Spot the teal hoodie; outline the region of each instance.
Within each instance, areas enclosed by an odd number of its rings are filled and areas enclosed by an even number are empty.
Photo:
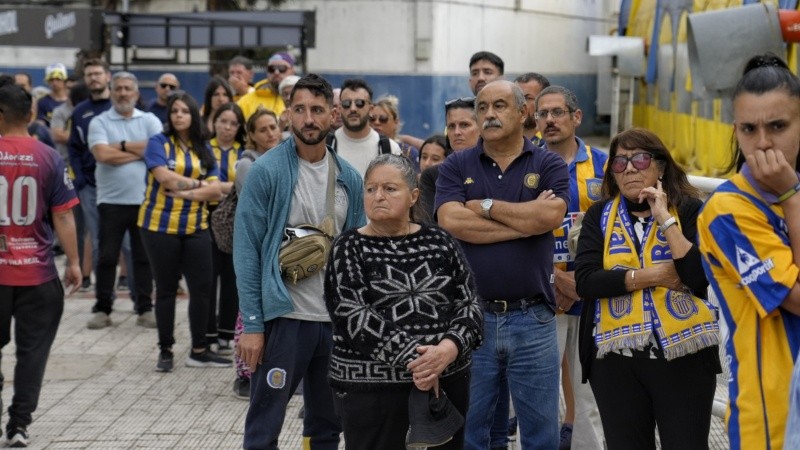
[[[250,333],[263,332],[265,322],[292,312],[293,304],[281,275],[278,260],[278,254],[282,237],[289,215],[293,191],[297,182],[299,163],[294,138],[289,138],[256,160],[251,167],[247,177],[237,205],[234,224],[233,257],[237,281],[240,308],[245,332]],[[363,181],[360,174],[348,163],[336,154],[336,160],[339,170],[336,181],[348,195],[348,209],[343,230],[366,225],[363,200]],[[329,147],[328,151],[335,155]]]

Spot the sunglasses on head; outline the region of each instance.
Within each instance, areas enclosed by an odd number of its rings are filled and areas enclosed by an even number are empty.
[[[636,153],[630,157],[619,155],[615,156],[612,160],[610,166],[614,173],[621,173],[626,170],[629,162],[630,162],[636,170],[645,170],[650,167],[651,162],[653,158],[652,154],[645,152],[639,152],[641,153]]]
[[[159,83],[160,87],[163,89],[169,89],[174,90],[178,89],[178,86],[172,84],[166,83]]]
[[[474,105],[476,98],[475,96],[463,97],[451,99],[445,102],[445,108],[448,109],[452,107],[466,106],[471,108],[475,106]]]
[[[370,116],[370,121],[373,122],[378,122],[382,124],[384,124],[388,123],[389,119],[389,117],[385,115],[381,115],[379,116]]]
[[[281,73],[286,73],[289,68],[287,66],[279,65],[271,65],[267,67],[267,72],[270,73],[280,72]]]
[[[343,109],[350,109],[351,105],[354,103],[357,109],[361,109],[365,107],[368,103],[367,101],[362,99],[351,100],[347,99],[349,100],[341,100],[341,105]]]

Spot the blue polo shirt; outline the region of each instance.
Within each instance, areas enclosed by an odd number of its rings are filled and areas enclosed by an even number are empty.
[[[557,154],[543,149],[524,139],[523,152],[508,167],[503,174],[492,159],[485,154],[481,138],[476,147],[451,154],[439,168],[439,177],[436,184],[435,211],[444,203],[455,201],[462,203],[470,200],[490,198],[503,201],[519,203],[535,200],[543,190],[552,189],[556,196],[570,204],[569,172],[565,161]],[[520,239],[489,244],[474,244],[460,241],[475,276],[480,297],[487,300],[512,300],[535,296],[544,296],[553,308],[555,304],[552,282],[553,271],[554,241],[553,232]]]
[[[70,136],[67,145],[70,165],[75,177],[73,182],[76,191],[80,191],[85,185],[96,186],[95,177],[96,162],[88,146],[88,130],[91,120],[98,115],[111,107],[110,98],[102,99],[93,99],[89,98],[75,106],[71,118]]]

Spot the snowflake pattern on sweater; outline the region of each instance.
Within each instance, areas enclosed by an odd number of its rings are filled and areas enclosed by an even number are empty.
[[[416,348],[420,345],[435,345],[445,338],[451,339],[458,348],[458,357],[441,375],[447,377],[469,368],[472,350],[481,343],[483,317],[471,271],[458,243],[446,231],[434,226],[423,226],[420,230],[401,238],[366,236],[355,230],[346,231],[336,239],[326,272],[325,300],[333,325],[333,345],[329,376],[332,385],[360,389],[373,389],[393,386],[406,386],[414,382],[406,365],[417,357]]]

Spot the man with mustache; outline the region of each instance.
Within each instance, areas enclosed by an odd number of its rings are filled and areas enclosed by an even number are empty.
[[[475,147],[450,155],[440,167],[435,204],[440,225],[460,240],[475,276],[484,309],[484,328],[483,345],[473,353],[470,392],[470,404],[465,426],[465,449],[489,449],[491,427],[500,392],[498,380],[505,374],[519,423],[523,449],[558,448],[559,359],[556,343],[555,296],[552,288],[554,239],[552,231],[561,225],[569,200],[569,182],[567,166],[559,156],[534,145],[524,137],[522,125],[528,110],[520,87],[510,81],[498,80],[487,84],[477,95],[476,112],[482,138]]]
[[[233,253],[244,331],[236,349],[237,353],[252,371],[250,405],[245,422],[244,449],[276,449],[288,401],[302,379],[305,414],[303,434],[305,447],[315,450],[337,450],[342,426],[333,408],[333,397],[326,378],[332,344],[332,327],[323,296],[324,268],[296,283],[282,275],[278,256],[286,227],[329,222],[328,186],[333,186],[333,222],[327,232],[335,236],[344,230],[365,225],[362,180],[357,171],[340,156],[327,150],[326,138],[335,115],[331,85],[323,78],[311,73],[299,80],[292,91],[289,108],[293,136],[259,158],[252,165],[241,192],[234,223]]]
[[[370,161],[380,154],[389,152],[398,155],[403,154],[397,142],[381,135],[369,126],[369,116],[372,105],[372,90],[364,80],[358,79],[346,79],[341,86],[339,113],[342,119],[342,127],[334,131],[334,139],[330,144],[338,154],[355,167],[363,177]]]
[[[563,448],[569,448],[570,441],[574,448],[591,450],[604,448],[604,436],[599,413],[590,385],[581,383],[581,368],[578,353],[578,341],[579,321],[583,303],[575,291],[574,260],[567,247],[567,238],[570,228],[589,206],[601,198],[601,186],[607,160],[607,154],[584,143],[575,133],[581,122],[582,114],[575,94],[565,87],[552,85],[543,89],[535,99],[534,105],[537,128],[541,131],[544,148],[558,154],[566,163],[569,169],[570,197],[567,214],[561,227],[553,232],[556,240],[554,259],[555,290],[557,310],[558,347],[566,379],[570,381],[575,405],[568,405],[567,412],[573,412],[574,418],[566,417],[561,430]]]
[[[535,101],[540,92],[545,88],[551,86],[549,80],[544,76],[538,73],[530,72],[517,77],[514,81],[522,90],[524,94],[527,108],[527,114],[523,126],[524,133],[525,137],[535,144],[541,146],[544,142],[541,138],[541,132],[537,128],[536,120],[534,116],[536,111],[535,105]]]
[[[131,72],[116,72],[111,79],[111,108],[95,117],[89,125],[87,138],[89,147],[97,163],[95,173],[99,219],[99,255],[96,271],[96,303],[93,308],[93,316],[86,325],[91,329],[100,329],[111,325],[110,315],[112,311],[117,263],[126,231],[129,235],[133,266],[128,266],[133,278],[131,294],[138,317],[135,324],[147,328],[156,328],[151,296],[153,278],[147,256],[140,240],[137,222],[140,206],[144,201],[147,169],[143,159],[148,139],[162,130],[162,121],[152,113],[139,110],[135,106],[139,98],[138,80]]]

